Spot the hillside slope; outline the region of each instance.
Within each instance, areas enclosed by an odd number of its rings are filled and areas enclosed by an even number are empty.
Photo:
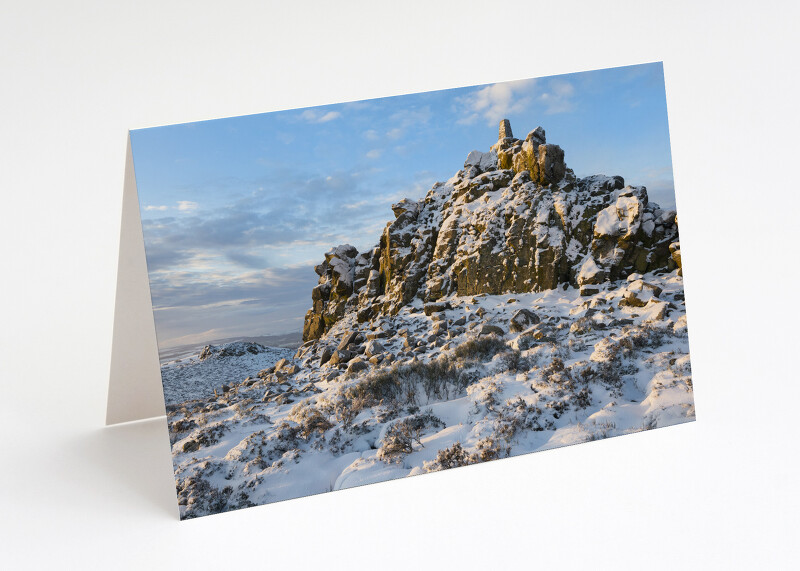
[[[676,214],[648,201],[645,187],[625,186],[622,177],[575,178],[558,146],[546,143],[543,128],[534,129],[523,142],[512,137],[510,125],[503,121],[499,141],[486,153],[473,151],[457,174],[446,183],[437,183],[421,201],[404,200],[392,207],[396,218],[387,225],[377,246],[364,254],[347,245],[332,248],[316,270],[320,276],[304,326],[304,344],[291,359],[284,359],[252,376],[229,383],[227,392],[176,407],[168,416],[182,517],[191,517],[480,462],[694,420],[694,408]]]

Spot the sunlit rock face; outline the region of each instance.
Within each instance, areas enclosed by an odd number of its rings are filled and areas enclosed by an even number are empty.
[[[649,202],[645,186],[626,186],[621,176],[596,175],[580,179],[566,166],[564,149],[547,141],[544,128],[536,127],[522,140],[514,138],[509,120],[500,122],[497,142],[487,151],[471,151],[461,169],[448,181],[436,183],[420,201],[405,199],[391,207],[396,218],[388,223],[374,248],[361,254],[348,244],[331,249],[317,268],[319,284],[312,292],[312,306],[306,314],[303,334],[304,340],[318,339],[346,314],[356,312],[359,323],[394,314],[417,299],[427,304],[452,294],[464,295],[536,292],[556,288],[563,284],[584,288],[624,278],[631,274],[674,269],[681,263],[676,214]]]

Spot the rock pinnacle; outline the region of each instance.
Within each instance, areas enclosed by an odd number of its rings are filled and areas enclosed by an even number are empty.
[[[508,119],[504,119],[500,121],[499,132],[499,141],[505,138],[509,138],[513,137],[510,121]]]

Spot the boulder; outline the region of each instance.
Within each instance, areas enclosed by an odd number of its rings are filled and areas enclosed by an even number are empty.
[[[631,282],[626,288],[629,291],[638,292],[647,291],[652,292],[652,296],[656,297],[660,296],[662,292],[662,288],[653,284],[648,283],[643,281],[642,279],[638,279]]]
[[[328,362],[329,364],[333,366],[348,362],[353,356],[353,354],[346,350],[337,350],[333,354]]]
[[[504,336],[505,334],[504,330],[498,326],[490,324],[484,324],[480,329],[479,336],[493,335]]]
[[[398,218],[404,214],[406,214],[411,217],[416,217],[420,209],[419,203],[406,198],[395,204],[391,208],[396,218]]]
[[[546,144],[546,135],[545,130],[541,126],[537,126],[533,131],[529,132],[525,140],[535,146],[536,150],[541,145]]]
[[[425,315],[430,316],[453,308],[449,302],[444,303],[428,303],[424,305],[424,311]]]
[[[515,312],[509,321],[509,330],[512,332],[520,332],[535,324],[540,322],[540,318],[535,313],[530,310],[524,308]]]
[[[634,236],[640,225],[641,204],[635,196],[620,196],[615,203],[598,213],[594,228],[594,237],[599,238],[615,238],[628,239]]]
[[[364,323],[368,321],[373,317],[375,313],[372,307],[366,307],[358,310],[357,315],[357,321],[359,324]]]
[[[349,351],[354,354],[360,354],[364,353],[365,349],[364,345],[362,345],[359,343],[351,343],[345,348]]]
[[[632,282],[623,290],[622,298],[619,303],[620,306],[637,307],[645,307],[652,300],[656,299],[662,292],[661,288],[652,284],[647,283],[640,279]]]
[[[578,286],[589,285],[594,285],[602,283],[605,281],[606,275],[604,271],[599,267],[591,256],[588,256],[581,266],[577,279]]]
[[[367,343],[365,349],[365,353],[367,357],[372,357],[376,355],[382,354],[386,349],[376,340],[372,340]]]
[[[464,165],[465,168],[474,167],[480,172],[487,172],[496,169],[498,161],[497,154],[493,151],[485,153],[475,150],[474,150],[469,153]]]
[[[564,161],[564,152],[560,146],[552,144],[541,144],[538,150],[539,182],[542,184],[550,184],[557,183],[563,179],[566,173],[566,165]]]
[[[597,286],[591,285],[581,285],[579,290],[579,294],[583,297],[593,296],[597,294],[601,291]]]
[[[311,310],[309,310],[306,315],[303,330],[303,339],[306,340],[319,339],[323,334],[325,330],[325,324],[323,314],[315,313]]]
[[[319,300],[326,301],[329,299],[331,288],[331,284],[327,282],[317,286],[312,289],[312,301],[317,301]]]
[[[665,319],[670,305],[664,301],[658,301],[652,298],[645,307],[644,316],[644,322],[656,322]]]
[[[263,379],[274,373],[275,369],[275,365],[274,365],[267,368],[260,370],[257,374],[258,377]]]
[[[368,363],[364,361],[359,358],[356,358],[349,363],[346,370],[346,374],[351,375],[369,369]]]
[[[323,365],[329,362],[335,350],[329,346],[325,346],[322,350],[320,354],[320,365]]]
[[[355,343],[358,337],[359,333],[358,331],[352,331],[345,334],[342,338],[336,349],[342,350],[347,348],[351,344]]]

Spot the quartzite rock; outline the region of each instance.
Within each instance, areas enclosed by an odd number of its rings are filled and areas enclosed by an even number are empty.
[[[563,284],[582,288],[587,295],[600,290],[602,283],[623,279],[634,272],[670,271],[681,265],[676,214],[649,201],[645,187],[627,186],[621,176],[595,175],[579,179],[566,165],[564,150],[546,141],[545,130],[538,126],[522,141],[513,137],[508,121],[500,124],[499,139],[488,152],[471,151],[463,168],[448,181],[436,183],[420,201],[405,199],[392,206],[396,218],[387,224],[376,247],[360,254],[349,244],[332,248],[315,270],[319,277],[304,324],[303,337],[306,341],[321,338],[341,318],[354,312],[360,324],[396,314],[402,308],[418,299],[428,316],[442,310],[433,306],[451,294],[467,295],[535,292],[554,289]],[[381,336],[370,331],[368,339]]]

